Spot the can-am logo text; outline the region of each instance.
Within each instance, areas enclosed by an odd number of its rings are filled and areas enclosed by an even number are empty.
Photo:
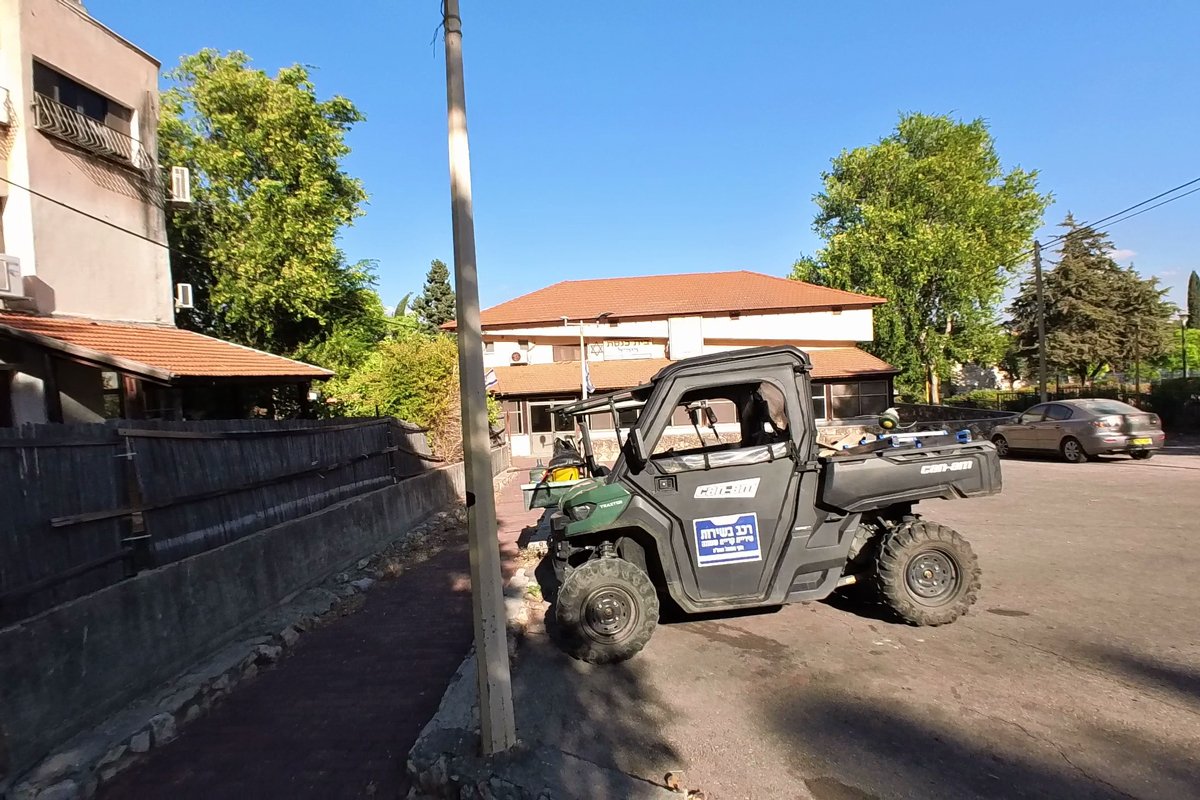
[[[920,469],[920,474],[935,474],[956,471],[965,471],[973,468],[973,461],[969,460],[955,462],[923,465]]]

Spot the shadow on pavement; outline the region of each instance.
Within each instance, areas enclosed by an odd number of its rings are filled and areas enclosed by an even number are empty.
[[[598,666],[577,661],[559,650],[548,633],[535,633],[524,638],[514,676],[514,699],[519,737],[561,750],[570,757],[600,765],[660,786],[665,772],[679,768],[683,757],[661,733],[671,713],[668,701],[649,681],[644,662],[636,658],[619,664]],[[614,772],[600,778],[609,781],[606,785],[581,787],[579,797],[601,798],[626,796],[627,784]],[[563,785],[571,787],[574,778],[569,760],[564,763]]]
[[[936,706],[917,708],[901,700],[855,697],[832,686],[819,687],[811,684],[803,691],[780,697],[763,711],[765,725],[793,741],[797,750],[808,754],[803,770],[808,787],[817,800],[838,800],[849,797],[998,798],[1129,798],[1129,793],[1086,771],[1062,749],[1019,724],[998,718],[979,716],[969,723]],[[1117,743],[1118,732],[1093,730],[1084,735],[1105,750],[1119,746],[1129,760],[1142,760],[1170,776],[1186,792],[1178,796],[1196,796],[1200,791],[1200,775],[1190,763],[1186,750],[1163,752],[1135,735]]]
[[[1077,647],[1080,653],[1101,668],[1113,673],[1119,677],[1147,687],[1163,690],[1181,699],[1191,705],[1200,708],[1200,668],[1171,662],[1108,644],[1089,643]]]

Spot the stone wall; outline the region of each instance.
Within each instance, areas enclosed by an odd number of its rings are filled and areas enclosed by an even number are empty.
[[[267,529],[217,549],[139,575],[0,630],[0,785],[26,770],[71,736],[90,728],[234,639],[242,626],[296,594],[399,537],[433,513],[461,500],[465,481],[462,463],[450,465],[339,503],[308,516]],[[493,451],[493,474],[498,474],[510,465],[507,447]]]

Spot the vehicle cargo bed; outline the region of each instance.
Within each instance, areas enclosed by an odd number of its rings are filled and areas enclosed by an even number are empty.
[[[973,442],[965,444],[954,443],[929,447],[895,447],[862,453],[846,452],[822,458],[821,504],[852,512],[872,509],[933,498],[950,499],[994,494],[1000,492],[1002,481],[998,454],[990,442]]]

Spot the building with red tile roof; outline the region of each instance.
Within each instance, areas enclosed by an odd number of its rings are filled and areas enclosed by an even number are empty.
[[[484,310],[481,315],[489,383],[504,404],[507,429],[515,454],[546,455],[556,434],[568,432],[569,423],[554,416],[553,407],[581,397],[585,370],[593,392],[606,392],[643,384],[670,361],[723,350],[784,343],[798,345],[811,356],[815,414],[824,421],[877,414],[890,404],[895,368],[857,346],[873,340],[873,309],[887,300],[743,270],[737,271],[563,281]]]

